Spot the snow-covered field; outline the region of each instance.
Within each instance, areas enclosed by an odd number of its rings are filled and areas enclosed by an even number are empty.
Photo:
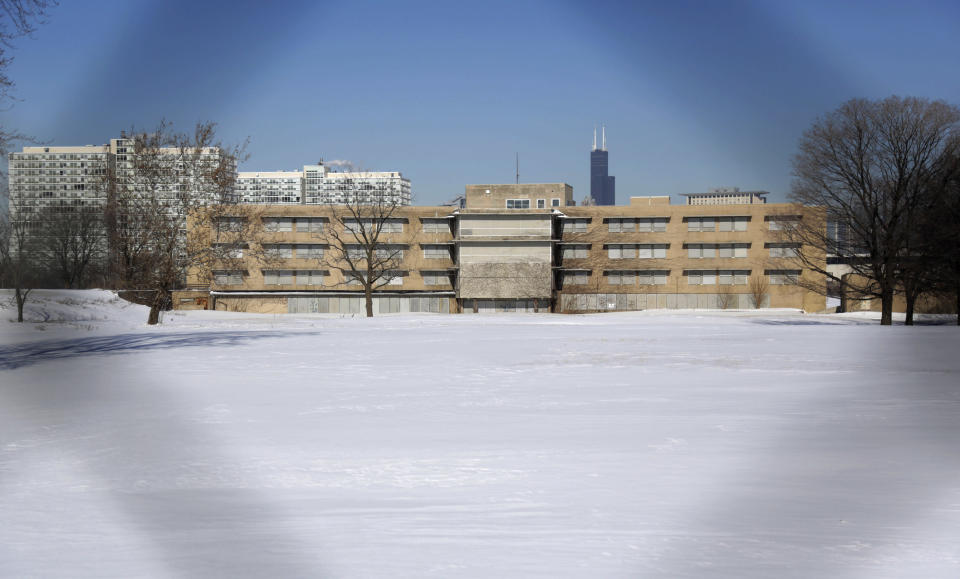
[[[371,319],[208,312],[167,312],[162,327],[146,327],[146,309],[119,301],[109,292],[37,292],[24,325],[11,324],[12,308],[0,310],[0,577],[881,577],[960,578],[960,329],[949,324],[885,328],[874,323],[875,314],[820,316],[788,312],[644,312],[579,316],[539,315],[468,316],[415,314]]]

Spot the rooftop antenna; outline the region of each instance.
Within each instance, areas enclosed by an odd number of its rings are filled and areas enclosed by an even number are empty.
[[[593,146],[592,150],[595,151],[597,150],[597,136],[596,125],[594,126],[593,137]]]
[[[517,151],[516,156],[516,175],[515,180],[516,178],[516,184],[519,184],[519,155]]]
[[[602,145],[601,150],[606,151],[607,149],[606,145],[605,130],[605,125],[606,124],[602,125]]]

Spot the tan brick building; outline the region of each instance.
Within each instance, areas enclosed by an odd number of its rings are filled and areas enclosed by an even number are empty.
[[[692,308],[752,308],[758,296],[762,307],[824,311],[825,297],[808,289],[823,282],[795,259],[796,248],[784,243],[780,232],[798,219],[816,219],[817,213],[793,204],[744,203],[671,205],[669,197],[633,197],[629,206],[576,207],[571,186],[564,184],[467,185],[464,207],[400,206],[392,216],[384,242],[402,251],[402,259],[388,284],[376,291],[374,313],[536,311],[562,312]],[[362,314],[363,294],[336,272],[322,266],[325,227],[331,227],[332,206],[263,206],[260,215],[266,230],[260,243],[270,257],[266,261],[254,257],[259,247],[249,247],[251,255],[239,269],[215,270],[207,283],[192,275],[192,289],[175,295],[175,307],[229,309],[235,311]]]

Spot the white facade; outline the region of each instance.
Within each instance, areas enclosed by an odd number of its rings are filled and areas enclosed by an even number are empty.
[[[328,172],[323,165],[304,166],[305,195],[304,204],[337,204],[358,202],[381,202],[385,204],[411,205],[411,185],[409,180],[404,178],[400,172]]]
[[[259,204],[339,204],[357,202],[382,202],[386,204],[411,205],[411,190],[410,181],[404,178],[400,172],[331,172],[322,164],[304,166],[302,171],[248,172],[238,172],[236,194],[240,203]]]
[[[277,171],[273,172],[239,172],[237,176],[236,189],[236,195],[239,202],[251,204],[302,204],[303,200],[304,178],[304,173],[297,171]]]
[[[211,202],[220,191],[196,190],[201,180],[193,181],[192,171],[207,171],[221,162],[221,151],[217,148],[204,148],[193,158],[185,158],[177,148],[161,148],[161,163],[170,170],[165,172],[170,178],[139,182],[133,169],[133,140],[122,135],[105,145],[24,147],[21,152],[10,152],[8,170],[10,201],[9,212],[11,220],[24,222],[29,230],[39,236],[57,234],[44,225],[64,215],[76,215],[82,212],[102,217],[108,201],[105,177],[111,171],[115,172],[117,189],[136,196],[150,196],[168,208],[169,213],[181,219],[181,230],[186,228],[185,214],[177,208],[179,195],[189,190]],[[102,241],[106,242],[106,232]]]
[[[94,145],[70,147],[24,147],[22,151],[11,153],[9,157],[9,190],[11,198],[10,209],[11,219],[16,220],[19,214],[32,215],[43,213],[74,213],[87,209],[100,211],[106,202],[105,192],[98,185],[106,170],[115,166],[115,152],[110,145],[92,146]]]

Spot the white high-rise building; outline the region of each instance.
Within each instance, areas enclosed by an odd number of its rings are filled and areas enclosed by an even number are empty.
[[[253,204],[303,204],[304,173],[300,171],[275,171],[273,172],[238,172],[236,183],[236,198],[240,203]]]
[[[250,204],[303,204],[307,205],[379,202],[387,204],[411,205],[411,190],[410,181],[404,178],[400,172],[332,172],[323,164],[304,166],[302,171],[242,172],[237,174],[236,197],[239,202]]]
[[[10,218],[15,221],[20,215],[71,214],[86,210],[101,211],[106,202],[106,195],[102,187],[98,186],[106,171],[115,168],[116,149],[114,140],[110,145],[61,147],[24,147],[22,151],[9,154],[9,167]],[[39,227],[40,223],[31,219],[29,226]]]

